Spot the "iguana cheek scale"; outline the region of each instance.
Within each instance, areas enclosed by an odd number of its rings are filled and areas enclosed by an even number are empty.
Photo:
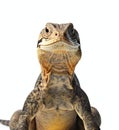
[[[10,127],[10,130],[100,130],[101,119],[99,113],[95,108],[90,106],[89,100],[85,92],[81,88],[78,80],[74,72],[76,65],[81,57],[81,51],[79,35],[76,29],[75,30],[72,23],[61,24],[47,23],[45,27],[41,32],[38,39],[37,48],[38,59],[41,67],[41,73],[38,78],[36,82],[35,87],[28,96],[24,103],[22,110],[16,111],[12,116],[10,120],[0,120],[1,123]]]

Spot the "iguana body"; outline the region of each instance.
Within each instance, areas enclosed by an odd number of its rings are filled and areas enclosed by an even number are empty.
[[[0,122],[4,124],[9,125],[10,130],[99,130],[100,124],[101,123],[100,116],[97,110],[91,107],[87,96],[84,91],[80,87],[79,82],[74,72],[75,67],[81,57],[81,52],[79,36],[77,31],[73,27],[72,23],[64,24],[56,24],[48,23],[45,28],[41,32],[38,40],[37,49],[39,62],[41,66],[41,73],[32,92],[29,94],[24,104],[23,109],[18,111],[14,113],[10,121],[0,120]]]

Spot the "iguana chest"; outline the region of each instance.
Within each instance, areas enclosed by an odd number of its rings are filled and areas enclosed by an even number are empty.
[[[71,96],[72,98],[71,93],[67,94],[65,92],[59,93],[56,92],[56,93],[52,94],[46,96],[43,101],[44,101],[44,103],[42,107],[40,108],[39,109],[37,113],[35,118],[36,120],[36,126],[37,130],[74,130],[75,125],[76,121],[77,114],[76,113],[74,110],[73,106],[71,102]],[[54,90],[53,91],[55,92]]]
[[[76,119],[76,115],[75,111],[59,110],[45,110],[43,111],[39,111],[36,116],[36,126],[37,130],[72,130],[75,126]]]

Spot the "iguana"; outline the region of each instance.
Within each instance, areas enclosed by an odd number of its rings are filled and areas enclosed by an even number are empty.
[[[28,96],[23,106],[22,110],[19,110],[14,113],[10,120],[6,121],[7,120],[0,120],[1,123],[10,127],[10,130],[100,130],[101,119],[99,113],[95,108],[90,106],[89,100],[85,92],[81,88],[78,80],[74,72],[76,64],[77,64],[81,57],[81,52],[80,41],[78,32],[74,28],[72,23],[61,24],[47,23],[45,27],[41,32],[38,39],[37,48],[38,58],[41,68],[41,73],[36,82],[35,87]]]

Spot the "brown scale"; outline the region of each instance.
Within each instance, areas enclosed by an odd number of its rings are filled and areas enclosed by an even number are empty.
[[[101,119],[99,113],[95,108],[90,106],[89,100],[85,92],[81,88],[78,80],[74,72],[76,65],[81,57],[81,52],[79,34],[74,28],[72,23],[60,24],[47,23],[45,28],[41,32],[39,36],[37,47],[38,58],[41,68],[41,73],[36,82],[35,87],[28,96],[24,104],[23,109],[15,112],[9,121],[4,120],[0,120],[1,123],[10,127],[10,130],[100,130]]]

